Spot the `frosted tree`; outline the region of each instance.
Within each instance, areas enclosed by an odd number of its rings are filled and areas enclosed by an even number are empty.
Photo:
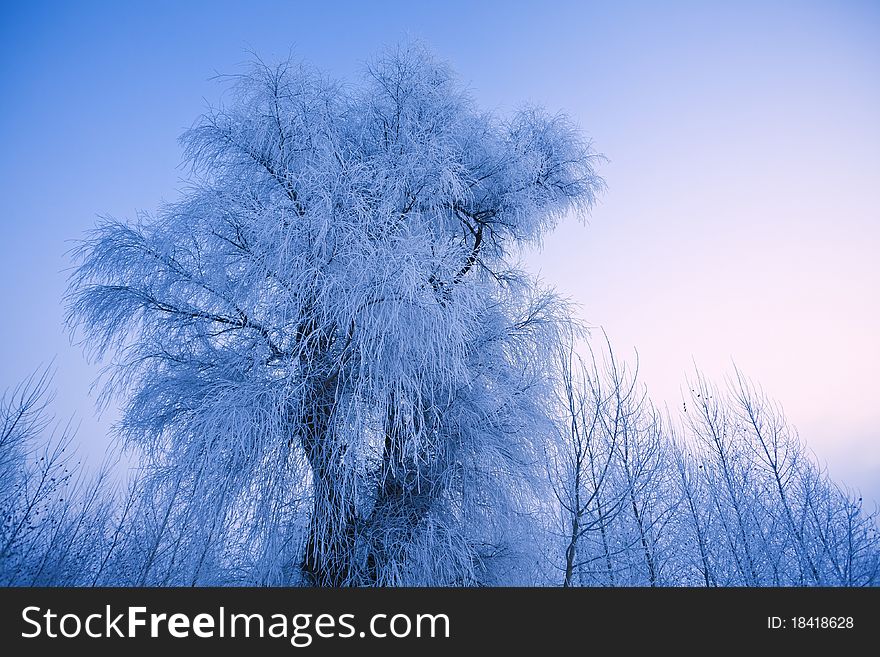
[[[492,582],[517,569],[529,515],[539,500],[541,439],[552,432],[547,414],[554,346],[567,325],[566,305],[534,284],[515,265],[518,249],[538,242],[564,214],[587,212],[601,186],[594,152],[565,117],[529,107],[504,118],[478,109],[447,67],[416,45],[387,52],[368,65],[360,85],[338,85],[306,65],[257,63],[244,75],[234,76],[227,102],[203,116],[181,139],[193,178],[182,199],[132,223],[105,219],[79,248],[69,297],[70,325],[81,332],[96,357],[111,358],[107,389],[125,398],[121,435],[145,452],[151,479],[171,509],[164,515],[154,508],[149,531],[135,541],[144,559],[143,581],[206,583],[228,570],[232,581],[329,585],[448,584]],[[152,573],[164,559],[170,580]]]

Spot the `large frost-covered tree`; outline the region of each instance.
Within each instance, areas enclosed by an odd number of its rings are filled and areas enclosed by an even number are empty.
[[[513,581],[505,572],[529,576],[521,550],[542,477],[540,440],[550,432],[548,414],[554,346],[567,325],[566,305],[528,279],[515,265],[520,248],[536,243],[564,214],[588,211],[601,185],[591,148],[566,118],[530,107],[504,117],[480,110],[446,67],[417,45],[386,52],[368,66],[359,85],[338,85],[304,64],[255,65],[233,79],[227,102],[203,116],[181,137],[193,179],[180,200],[132,223],[106,219],[80,247],[70,294],[70,321],[98,357],[112,357],[108,386],[125,398],[121,434],[148,456],[151,521],[143,526],[138,583],[301,582],[322,585],[455,584]]]

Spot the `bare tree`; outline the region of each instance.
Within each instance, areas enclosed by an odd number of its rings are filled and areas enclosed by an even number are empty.
[[[699,373],[684,406],[685,428],[690,434],[678,451],[679,479],[688,510],[686,528],[691,542],[698,546],[699,561],[697,567],[705,585],[796,586],[819,585],[863,585],[877,583],[878,543],[876,512],[866,514],[859,499],[842,490],[816,465],[777,404],[773,403],[735,368],[725,391],[712,386]]]
[[[638,383],[638,364],[631,371],[617,359],[606,336],[600,366],[590,345],[585,345],[589,355],[586,362],[575,354],[573,345],[565,347],[560,356],[561,382],[560,386],[561,440],[551,459],[551,474],[565,529],[563,587],[577,584],[602,583],[606,585],[639,584],[661,585],[661,565],[665,563],[664,532],[677,504],[669,470],[667,442],[659,415]]]
[[[574,351],[574,346],[570,344],[560,348],[559,358],[560,382],[561,438],[550,458],[550,472],[554,492],[561,509],[565,541],[563,587],[572,586],[577,572],[579,584],[584,582],[583,570],[597,557],[578,547],[589,532],[599,533],[602,547],[602,564],[606,567],[609,583],[613,581],[612,556],[607,534],[609,524],[625,504],[625,497],[621,496],[611,500],[604,492],[608,485],[618,436],[616,430],[606,431],[609,423],[605,417],[609,400],[616,398],[619,381],[611,381],[612,391],[606,391],[595,359],[591,351],[588,366]]]
[[[52,378],[51,368],[45,368],[33,374],[0,398],[0,508],[4,509],[0,529],[0,584],[29,586],[86,584],[112,518],[112,499],[107,488],[106,471],[102,469],[96,477],[88,478],[74,457],[74,432],[69,424],[58,426],[49,410],[53,395],[50,389]]]

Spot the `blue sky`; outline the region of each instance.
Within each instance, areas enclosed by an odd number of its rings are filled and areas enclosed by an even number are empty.
[[[454,66],[480,103],[503,112],[527,101],[568,112],[610,160],[602,170],[609,187],[587,226],[566,222],[527,263],[580,305],[584,320],[606,329],[621,356],[639,350],[643,377],[656,401],[676,406],[684,378],[696,363],[712,378],[721,379],[733,361],[782,403],[801,435],[836,477],[880,500],[880,293],[880,205],[880,4],[864,2],[366,3],[256,2],[6,3],[0,28],[2,100],[0,104],[0,294],[4,316],[0,326],[1,387],[9,386],[54,356],[58,370],[56,412],[81,420],[80,435],[91,455],[102,453],[113,408],[97,421],[88,388],[97,373],[62,330],[66,251],[103,214],[125,217],[175,198],[184,181],[176,138],[222,90],[211,75],[237,71],[251,48],[267,60],[293,53],[338,76],[353,78],[364,60],[384,46],[409,37],[421,38]]]

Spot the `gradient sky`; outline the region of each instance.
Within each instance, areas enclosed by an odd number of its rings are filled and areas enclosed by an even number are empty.
[[[545,280],[579,303],[584,320],[606,329],[620,356],[639,351],[643,378],[656,402],[677,406],[684,378],[697,363],[710,377],[720,381],[733,362],[783,404],[789,418],[832,475],[880,501],[880,204],[880,2],[629,2],[599,3],[577,2],[214,2],[4,3],[0,20],[0,218],[1,388],[11,385],[55,356],[58,416],[76,415],[88,454],[102,454],[114,409],[96,420],[89,388],[97,373],[63,332],[61,300],[70,263],[64,252],[103,214],[126,218],[176,197],[183,181],[177,137],[222,90],[211,75],[238,71],[250,48],[267,60],[293,53],[336,75],[351,78],[377,49],[408,37],[420,38],[453,64],[481,104],[504,112],[527,100],[569,113],[610,160],[601,170],[609,186],[587,227],[568,221],[527,261]]]

